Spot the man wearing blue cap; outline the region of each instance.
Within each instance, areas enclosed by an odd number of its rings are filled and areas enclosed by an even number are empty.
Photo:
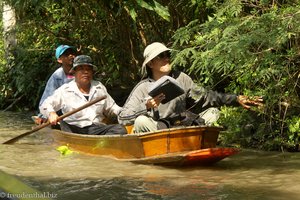
[[[60,64],[60,67],[52,74],[48,80],[44,91],[39,103],[39,107],[47,97],[52,95],[56,89],[63,85],[64,84],[69,82],[74,79],[74,77],[70,72],[71,69],[73,64],[73,61],[77,53],[76,48],[72,46],[66,45],[61,45],[56,48],[56,50],[55,55],[58,63]],[[35,123],[40,124],[46,120],[43,116],[39,114],[38,117],[34,117]]]
[[[41,99],[39,103],[39,107],[47,97],[52,95],[56,89],[60,87],[60,86],[73,80],[74,76],[70,74],[70,71],[72,67],[73,63],[73,61],[76,55],[76,51],[75,47],[66,45],[59,45],[61,46],[57,47],[55,55],[58,63],[61,65],[51,76],[48,80],[43,94]]]

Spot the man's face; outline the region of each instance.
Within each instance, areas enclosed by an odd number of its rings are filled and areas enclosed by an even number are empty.
[[[58,60],[58,62],[62,64],[63,70],[64,68],[65,73],[69,73],[69,72],[72,67],[74,58],[76,57],[76,51],[70,48],[68,49],[62,54]]]
[[[93,77],[93,67],[89,65],[82,65],[78,66],[74,69],[75,73],[75,79],[77,83],[84,84],[89,84],[91,81]]]

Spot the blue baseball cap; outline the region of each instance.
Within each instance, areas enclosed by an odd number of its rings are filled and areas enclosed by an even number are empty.
[[[57,47],[56,50],[55,55],[58,60],[62,54],[68,49],[71,49],[76,50],[75,47],[67,45],[61,45]]]

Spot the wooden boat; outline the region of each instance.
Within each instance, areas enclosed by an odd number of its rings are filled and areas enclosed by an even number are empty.
[[[119,160],[128,161],[136,163],[147,164],[172,165],[194,165],[199,164],[203,165],[212,164],[238,152],[238,150],[234,148],[217,148],[216,145],[219,133],[222,128],[220,127],[206,126],[192,126],[188,127],[184,127],[167,129],[152,132],[122,135],[87,135],[64,132],[59,130],[54,130],[50,132],[56,145],[68,145],[70,149],[76,151],[94,155],[109,156],[113,157]]]

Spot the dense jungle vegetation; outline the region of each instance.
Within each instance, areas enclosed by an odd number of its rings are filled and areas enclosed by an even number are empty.
[[[113,96],[121,106],[131,89],[141,78],[139,73],[143,59],[143,51],[146,45],[155,41],[163,42],[173,49],[172,60],[175,67],[191,75],[197,83],[214,90],[231,93],[264,96],[265,106],[259,109],[245,110],[241,108],[221,107],[222,115],[218,123],[227,128],[219,139],[225,145],[238,145],[242,147],[251,147],[269,150],[280,150],[299,151],[300,123],[299,89],[300,65],[300,2],[295,0],[240,0],[172,0],[168,1],[156,0],[84,0],[2,0],[15,10],[17,22],[15,32],[18,44],[11,50],[13,56],[5,59],[3,47],[1,48],[0,77],[0,108],[5,109],[13,103],[12,110],[37,110],[37,105],[47,80],[57,66],[54,55],[55,48],[60,44],[74,45],[83,53],[91,56],[99,68],[95,78],[101,80],[108,88]]]

